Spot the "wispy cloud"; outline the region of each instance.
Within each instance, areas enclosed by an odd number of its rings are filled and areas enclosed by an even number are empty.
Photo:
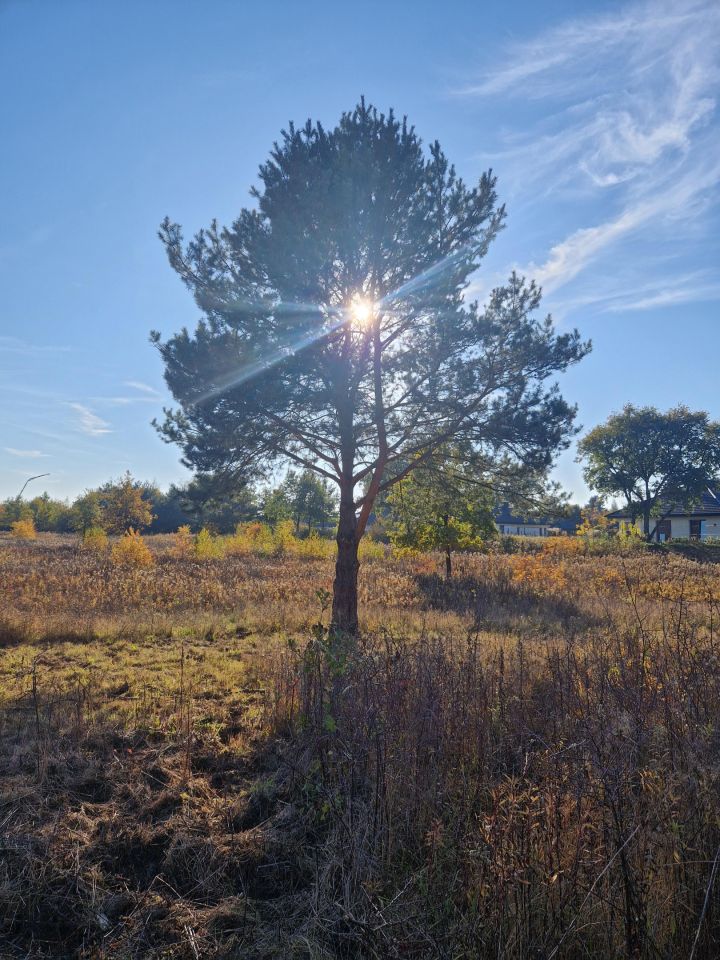
[[[78,428],[81,432],[91,436],[98,436],[112,432],[109,423],[97,415],[88,407],[79,403],[70,403],[67,405],[79,415]]]
[[[636,290],[629,296],[624,294],[608,301],[605,307],[607,312],[643,311],[655,308],[684,304],[706,302],[714,302],[720,300],[720,282],[698,274],[685,277],[677,277],[665,282],[661,281]]]
[[[0,354],[5,353],[19,354],[29,356],[40,354],[61,352],[64,353],[68,352],[72,349],[68,346],[54,345],[42,345],[29,342],[13,336],[0,336]]]
[[[24,459],[37,459],[49,456],[41,451],[36,449],[23,450],[12,447],[4,447],[5,452],[12,456]]]
[[[456,91],[463,95],[486,96],[508,93],[536,98],[569,93],[563,82],[563,71],[576,67],[580,73],[575,91],[596,87],[598,78],[590,68],[593,61],[612,55],[616,58],[645,59],[656,47],[662,49],[668,36],[681,36],[692,31],[704,31],[713,1],[659,3],[655,1],[628,6],[624,12],[614,9],[605,14],[579,18],[563,23],[525,42],[514,44],[509,50],[503,66],[489,69],[479,78]]]
[[[129,406],[138,404],[157,403],[159,399],[146,395],[133,395],[129,396],[125,395],[117,395],[113,396],[94,396],[87,398],[92,402],[100,405],[117,406]]]
[[[123,381],[123,386],[130,387],[135,393],[110,396],[96,396],[89,398],[93,402],[101,405],[120,406],[128,406],[138,404],[157,404],[158,400],[161,399],[161,394],[154,388],[140,381]]]
[[[160,392],[151,386],[140,381],[132,380],[124,381],[124,385],[132,388],[141,392],[157,398],[161,397]]]
[[[560,321],[567,315],[581,310],[585,313],[612,314],[628,312],[639,312],[676,305],[720,301],[720,281],[716,280],[711,271],[698,271],[664,277],[660,274],[643,283],[631,282],[625,272],[621,271],[614,280],[603,278],[599,281],[586,283],[578,292],[562,297],[553,303],[553,313]]]
[[[630,235],[662,219],[670,219],[676,224],[689,212],[693,217],[692,204],[706,190],[715,186],[720,180],[720,157],[713,157],[708,164],[704,162],[691,168],[669,188],[627,204],[617,216],[598,225],[579,229],[551,248],[545,262],[538,266],[531,264],[526,270],[539,281],[547,292],[551,292],[572,280],[605,250]]]
[[[539,119],[506,134],[504,147],[490,157],[501,165],[521,203],[528,206],[539,200],[574,203],[577,226],[524,269],[550,292],[564,286],[621,245],[638,237],[652,237],[654,250],[702,232],[705,215],[716,199],[720,176],[720,126],[717,120],[717,93],[720,88],[720,4],[713,0],[636,3],[601,15],[574,19],[506,50],[503,64],[458,91],[466,97],[545,101]]]

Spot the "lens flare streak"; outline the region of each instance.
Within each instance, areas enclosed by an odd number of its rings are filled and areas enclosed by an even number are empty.
[[[361,297],[355,297],[348,309],[334,308],[329,317],[327,307],[315,304],[293,303],[279,303],[273,309],[278,313],[314,313],[324,314],[324,321],[320,329],[303,333],[295,338],[289,338],[285,345],[274,347],[273,354],[246,365],[233,374],[217,382],[194,401],[195,406],[205,403],[265,372],[284,360],[339,329],[346,323],[349,317],[361,326],[365,326],[378,310],[386,311],[403,299],[432,288],[443,276],[474,254],[477,245],[466,245],[451,253],[381,298],[376,304]],[[244,300],[237,305],[250,311],[255,308],[268,310],[268,303],[256,304]],[[227,310],[227,304],[222,305]]]

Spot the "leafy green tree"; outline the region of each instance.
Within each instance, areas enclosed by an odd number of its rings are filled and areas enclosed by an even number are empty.
[[[3,502],[0,514],[0,519],[3,529],[10,529],[13,523],[19,520],[33,518],[33,514],[28,502],[19,497],[8,498]]]
[[[100,495],[97,491],[87,491],[75,500],[71,509],[71,527],[84,535],[86,531],[92,528],[103,528],[103,512],[101,504]]]
[[[449,461],[436,459],[410,473],[390,490],[387,499],[388,516],[387,527],[393,544],[427,550],[438,550],[444,552],[446,580],[452,576],[452,553],[462,550],[479,549],[484,541],[497,535],[494,519],[494,499],[491,491],[487,486],[478,483],[476,476],[460,470]]]
[[[468,282],[503,223],[505,209],[497,205],[495,177],[489,171],[471,188],[459,178],[436,141],[425,149],[413,128],[390,113],[383,116],[362,101],[331,130],[310,122],[299,129],[290,124],[260,169],[260,186],[252,191],[256,205],[241,212],[230,228],[222,229],[214,222],[185,246],[180,226],[166,219],[160,231],[171,265],[194,295],[203,317],[194,333],[184,330],[163,342],[158,333],[151,334],[165,364],[165,379],[179,407],[169,411],[159,428],[165,440],[181,445],[185,463],[201,471],[271,469],[281,462],[309,469],[337,486],[339,493],[338,547],[333,594],[332,623],[335,634],[357,631],[358,547],[377,499],[448,442],[462,441],[489,456],[502,452],[533,469],[546,467],[571,436],[574,412],[550,380],[589,350],[576,332],[555,335],[550,319],[535,319],[541,291],[514,274],[480,306],[464,297]]]
[[[328,481],[319,477],[312,471],[306,469],[299,473],[289,470],[283,482],[265,495],[263,502],[263,516],[272,524],[292,518],[297,534],[304,523],[309,531],[314,527],[322,527],[331,522],[335,515],[336,503]]]
[[[146,485],[134,480],[129,471],[117,481],[109,481],[97,490],[101,511],[103,528],[111,533],[122,534],[131,529],[138,531],[150,525],[153,519],[152,505],[147,495]]]
[[[311,470],[306,469],[301,472],[297,479],[293,504],[296,529],[298,532],[303,522],[310,531],[314,528],[326,526],[334,519],[336,512],[336,502],[328,481],[315,475]]]
[[[238,523],[255,518],[258,511],[255,493],[246,482],[233,475],[198,474],[180,492],[179,503],[194,527],[205,527],[223,533],[232,532]]]
[[[172,484],[166,493],[156,489],[150,496],[152,504],[153,519],[150,529],[150,533],[165,533],[176,532],[181,526],[190,525],[195,521],[186,508],[185,497],[185,491],[183,487]]]
[[[8,530],[14,521],[25,519],[32,519],[35,527],[39,531],[63,532],[72,528],[72,514],[71,509],[65,501],[57,500],[50,497],[48,493],[44,492],[30,500],[25,500],[21,497],[9,498],[0,506],[0,524]]]
[[[46,491],[42,495],[33,498],[29,503],[34,520],[35,526],[38,531],[50,531],[61,532],[70,529],[71,510],[67,503],[63,501],[52,499]]]
[[[292,519],[293,513],[293,507],[291,497],[287,487],[286,480],[283,483],[267,491],[262,498],[262,515],[266,521],[274,526],[278,523],[283,521]]]
[[[606,512],[606,497],[601,494],[594,494],[589,497],[587,504],[582,509],[589,513],[598,514]]]
[[[549,480],[546,469],[534,470],[528,469],[524,464],[513,462],[508,458],[503,457],[494,462],[483,462],[474,457],[467,467],[477,475],[478,479],[494,492],[496,510],[507,504],[513,515],[553,518],[567,518],[580,513],[580,507],[574,507],[570,502],[570,496],[557,481]]]
[[[693,412],[683,405],[662,413],[653,407],[636,407],[628,403],[621,412],[611,415],[605,423],[593,428],[578,444],[578,458],[585,461],[584,476],[589,486],[604,495],[622,496],[633,519],[642,517],[644,535],[649,541],[654,535],[658,524],[676,505],[690,506],[697,501],[720,467],[720,423],[712,422],[706,412]]]

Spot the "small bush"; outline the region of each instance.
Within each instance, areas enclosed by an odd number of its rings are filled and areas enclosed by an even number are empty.
[[[83,534],[80,545],[82,549],[95,553],[104,553],[108,547],[108,537],[104,529],[100,527],[90,527]]]
[[[200,560],[206,560],[222,558],[225,552],[223,541],[218,538],[213,536],[209,530],[202,528],[196,537],[194,544],[195,557]]]
[[[32,518],[23,518],[15,521],[11,524],[11,535],[15,538],[21,540],[36,540],[37,534],[34,522]]]
[[[307,537],[301,539],[295,535],[293,521],[285,520],[277,523],[274,529],[266,523],[256,522],[238,524],[234,535],[224,540],[225,550],[230,555],[293,556],[298,556],[313,559],[322,559],[332,557],[336,548],[334,540],[324,538],[316,531],[311,531]]]
[[[118,566],[137,567],[146,567],[152,565],[154,561],[152,554],[139,532],[131,528],[113,545],[111,554],[112,562]]]
[[[359,545],[358,554],[360,560],[381,560],[385,558],[386,554],[386,549],[383,544],[366,537],[362,539]]]
[[[194,539],[189,525],[181,525],[178,529],[173,538],[173,544],[171,549],[172,555],[179,559],[185,559],[191,557],[194,551]]]
[[[263,555],[271,555],[275,550],[275,543],[272,530],[268,525],[260,522],[256,521],[238,524],[234,535],[226,540],[226,551],[232,555],[258,554]]]
[[[547,555],[560,556],[569,556],[578,555],[587,552],[587,544],[584,537],[555,537],[546,539],[542,541],[542,553]]]
[[[292,545],[292,550],[299,555],[307,558],[316,559],[323,559],[333,557],[335,550],[335,544],[334,540],[323,538],[314,530],[303,540],[295,539]]]
[[[278,555],[295,552],[294,548],[297,542],[294,533],[294,525],[292,520],[284,520],[277,523],[273,533],[274,547],[274,553]]]

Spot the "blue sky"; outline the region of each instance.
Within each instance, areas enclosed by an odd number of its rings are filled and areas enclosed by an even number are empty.
[[[514,267],[539,280],[559,328],[575,326],[594,341],[594,352],[562,380],[564,394],[579,405],[579,421],[588,429],[627,401],[668,407],[681,401],[719,417],[718,368],[720,122],[718,118],[720,7],[716,0],[639,3],[595,2],[429,2],[342,4],[330,2],[56,2],[0,0],[0,128],[4,134],[0,160],[0,497],[14,495],[30,473],[51,473],[33,488],[68,497],[130,469],[136,476],[165,485],[186,478],[175,448],[162,444],[149,423],[168,400],[158,356],[147,340],[152,327],[166,335],[197,320],[197,308],[169,267],[155,232],[165,214],[183,224],[186,236],[215,218],[227,224],[247,202],[258,166],[287,120],[304,121],[309,115],[330,124],[363,94],[379,107],[406,113],[426,141],[437,138],[468,181],[492,165],[509,220],[477,278],[480,297]],[[561,458],[555,475],[580,498],[586,493],[571,451]]]

